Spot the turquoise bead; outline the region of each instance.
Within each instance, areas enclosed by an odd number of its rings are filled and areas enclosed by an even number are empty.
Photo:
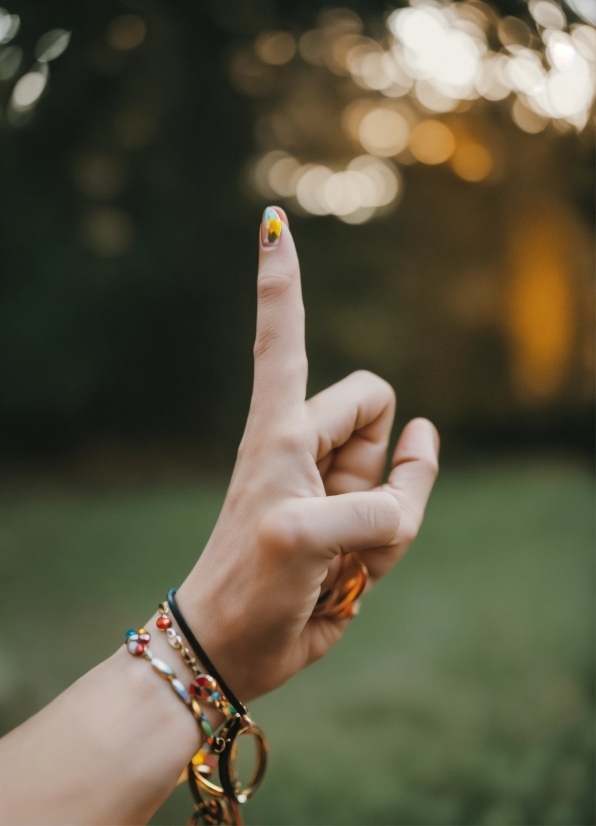
[[[128,638],[136,634],[137,633],[135,629],[130,629],[126,632],[125,637]]]

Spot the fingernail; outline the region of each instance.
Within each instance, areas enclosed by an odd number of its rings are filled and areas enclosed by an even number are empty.
[[[279,215],[273,207],[267,207],[264,212],[261,227],[261,232],[262,242],[264,246],[274,246],[278,244],[281,234],[283,225]]]

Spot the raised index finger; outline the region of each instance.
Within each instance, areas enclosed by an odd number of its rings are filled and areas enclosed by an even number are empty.
[[[298,258],[285,214],[282,209],[269,207],[265,210],[260,232],[259,270],[257,284],[258,301],[256,338],[254,347],[255,369],[253,405],[272,413],[297,407],[304,402],[306,393],[307,369],[304,326],[304,315]]]

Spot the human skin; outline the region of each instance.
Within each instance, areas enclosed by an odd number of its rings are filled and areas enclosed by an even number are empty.
[[[285,225],[277,244],[270,245],[261,226],[254,386],[248,419],[229,489],[217,524],[199,560],[178,591],[178,602],[189,624],[234,692],[245,702],[276,688],[306,665],[320,657],[339,640],[349,621],[310,617],[322,587],[333,582],[340,554],[356,551],[369,570],[368,590],[399,561],[417,534],[438,468],[438,436],[431,422],[416,418],[405,427],[394,451],[388,480],[381,484],[395,407],[395,393],[384,380],[361,370],[306,401],[307,363],[304,339],[304,317],[298,261],[285,213],[276,207]],[[200,745],[199,730],[188,710],[143,659],[132,658],[124,647],[80,679],[42,711],[0,740],[0,824],[129,824],[146,822],[171,793],[181,772]],[[187,685],[192,676],[155,627],[154,617],[145,625],[152,635],[151,648]]]

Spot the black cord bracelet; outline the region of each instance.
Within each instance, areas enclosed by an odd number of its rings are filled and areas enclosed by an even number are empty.
[[[177,623],[197,657],[210,674],[217,682],[229,702],[240,714],[247,715],[247,709],[238,699],[221,676],[216,668],[200,644],[184,618],[177,603],[175,596],[177,589],[174,588],[169,591],[167,597],[167,601],[170,609]]]

